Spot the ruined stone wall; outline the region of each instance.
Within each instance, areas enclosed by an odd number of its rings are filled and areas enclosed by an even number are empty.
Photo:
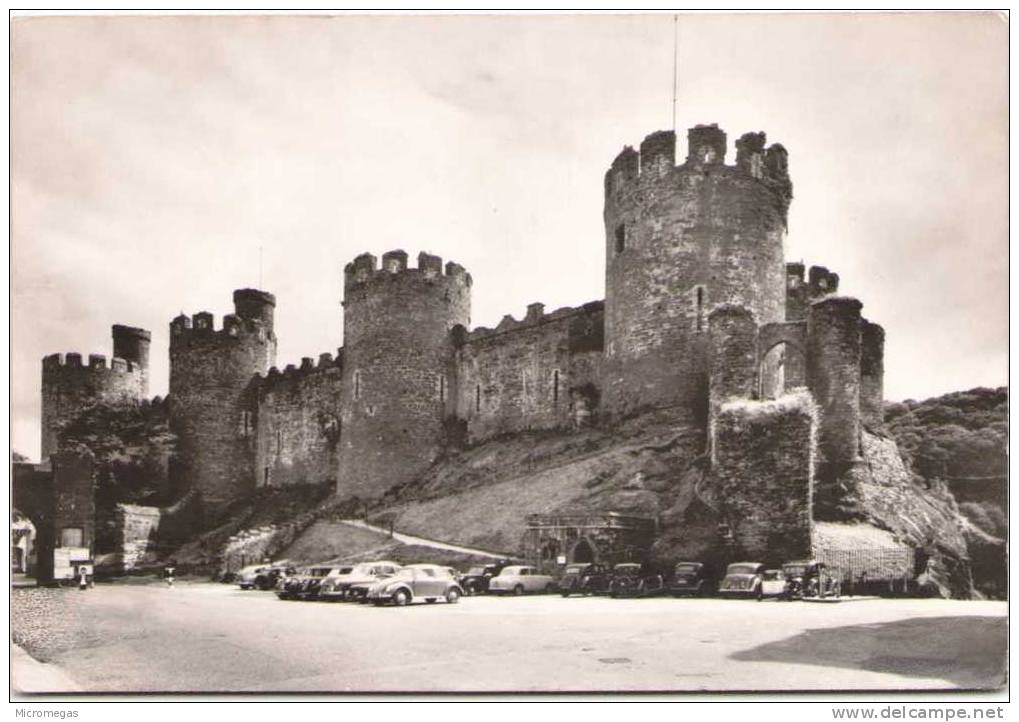
[[[810,306],[813,302],[825,296],[837,293],[839,286],[839,275],[821,266],[812,266],[805,280],[804,276],[805,268],[803,263],[799,262],[786,263],[786,312],[785,321],[806,321]]]
[[[141,366],[138,362],[115,357],[107,365],[107,358],[101,354],[89,354],[88,366],[83,366],[81,354],[68,352],[66,356],[55,354],[44,357],[42,363],[42,383],[41,458],[44,459],[59,449],[59,431],[77,417],[88,407],[97,403],[119,403],[141,401],[147,392],[147,366]]]
[[[627,147],[616,159],[605,177],[606,292],[604,408],[612,414],[626,414],[643,408],[674,406],[693,419],[703,421],[707,411],[706,334],[709,309],[719,304],[741,305],[751,310],[759,324],[785,320],[786,277],[783,250],[787,209],[791,194],[784,148],[776,144],[765,150],[763,134],[747,134],[737,142],[737,166],[725,166],[726,134],[713,125],[690,130],[687,162],[675,166],[675,138],[672,132],[659,132],[645,138],[639,154]]]
[[[116,533],[116,561],[114,565],[117,571],[127,571],[154,561],[159,549],[157,540],[161,519],[160,508],[126,504],[117,504],[114,521]]]
[[[722,405],[715,423],[713,444],[714,454],[711,476],[713,496],[735,540],[735,555],[774,566],[793,559],[810,557],[811,552],[812,494],[816,420],[816,407],[807,393],[801,392],[772,401],[737,401]]]
[[[387,488],[412,480],[432,463],[442,448],[451,384],[449,361],[453,354],[451,331],[455,326],[469,327],[471,279],[461,266],[451,262],[443,268],[440,257],[419,253],[417,269],[407,268],[407,253],[394,250],[383,255],[381,269],[377,268],[375,257],[366,253],[345,267],[343,388],[337,494],[371,496],[383,493]]]
[[[338,471],[338,445],[340,436],[342,360],[327,353],[320,355],[317,367],[310,357],[303,359],[300,367],[288,366],[282,373],[273,367],[265,378],[259,378],[256,386],[255,461],[256,486],[283,486],[295,484],[315,484],[330,481],[335,483]]]
[[[596,302],[578,308],[563,308],[546,315],[541,304],[532,304],[523,320],[519,322],[507,315],[496,329],[478,328],[469,334],[457,352],[456,416],[467,421],[469,440],[475,443],[501,434],[533,429],[568,428],[586,423],[597,410],[599,377],[603,346],[603,304]]]
[[[170,418],[172,430],[177,434],[181,477],[186,489],[196,488],[201,491],[207,510],[214,514],[216,509],[254,489],[254,411],[249,388],[255,374],[264,373],[276,362],[276,338],[269,323],[276,300],[271,294],[249,289],[234,292],[236,314],[224,316],[222,329],[215,329],[212,314],[207,312],[175,318],[170,327]]]

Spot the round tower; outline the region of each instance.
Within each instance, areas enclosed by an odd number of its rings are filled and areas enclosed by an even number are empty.
[[[384,253],[380,269],[373,254],[362,254],[345,267],[344,326],[342,411],[337,494],[370,497],[415,478],[434,461],[442,445],[444,409],[451,390],[450,363],[453,352],[450,330],[457,325],[469,326],[471,278],[460,265],[450,262],[443,267],[441,258],[421,252],[416,269],[407,268],[407,253],[401,250]]]
[[[112,329],[114,357],[124,359],[139,369],[142,384],[141,395],[144,399],[148,397],[149,381],[148,371],[149,363],[149,351],[151,340],[151,333],[145,329],[121,325],[114,325]]]
[[[198,488],[207,509],[215,510],[255,488],[253,408],[248,390],[256,374],[266,373],[276,360],[276,340],[272,323],[275,301],[272,294],[252,289],[234,291],[235,314],[224,316],[221,330],[215,328],[213,315],[205,311],[190,318],[181,314],[170,323],[170,372],[169,393],[171,429],[178,435],[178,477],[187,488]]]
[[[87,366],[83,364],[81,354],[73,353],[48,355],[42,359],[41,460],[58,451],[59,433],[64,426],[78,416],[88,407],[97,403],[121,403],[138,402],[148,396],[148,347],[150,333],[143,329],[114,325],[112,331],[115,354],[108,365],[106,355],[90,353]]]
[[[661,130],[646,137],[639,152],[628,146],[619,154],[606,174],[604,216],[606,235],[605,369],[603,402],[606,413],[618,416],[644,409],[672,407],[691,420],[704,422],[708,407],[707,352],[708,313],[719,304],[743,305],[760,324],[784,320],[786,283],[783,250],[788,205],[791,198],[785,151],[779,144],[766,148],[764,133],[749,133],[738,139],[736,165],[725,165],[726,134],[716,126],[697,126],[688,132],[688,158],[678,166],[675,161],[675,133]]]

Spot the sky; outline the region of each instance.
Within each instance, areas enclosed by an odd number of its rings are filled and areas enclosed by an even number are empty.
[[[342,345],[342,267],[361,252],[428,251],[464,265],[473,277],[473,324],[495,326],[505,313],[521,319],[528,303],[541,301],[548,311],[604,298],[603,174],[620,149],[672,124],[673,16],[478,16],[16,18],[11,40],[12,445],[38,459],[41,357],[53,352],[112,353],[110,326],[119,322],[152,330],[151,394],[167,393],[169,320],[181,312],[229,313],[234,288],[259,287],[275,293],[280,366]],[[680,15],[676,24],[678,157],[685,156],[685,128],[716,121],[732,142],[745,131],[762,131],[788,149],[793,189],[786,259],[827,266],[841,275],[841,292],[862,299],[865,316],[886,327],[885,393],[891,401],[1007,383],[1007,252],[1007,23],[999,14]]]

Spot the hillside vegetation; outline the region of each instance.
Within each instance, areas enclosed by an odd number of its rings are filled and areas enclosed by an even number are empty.
[[[997,389],[977,388],[920,401],[910,400],[885,405],[887,430],[896,441],[904,459],[918,481],[933,493],[947,486],[958,505],[958,510],[970,524],[965,530],[976,588],[987,596],[1003,597],[1006,589],[1004,540],[1008,534],[1007,489],[1008,389],[1003,387]]]

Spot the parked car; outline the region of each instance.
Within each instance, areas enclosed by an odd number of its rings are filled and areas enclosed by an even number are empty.
[[[614,566],[609,587],[609,594],[612,598],[629,597],[646,597],[664,593],[665,585],[662,576],[652,569],[637,563],[621,563]]]
[[[237,575],[237,581],[241,589],[258,589],[263,591],[275,588],[281,578],[294,574],[296,570],[290,566],[267,564],[249,566],[241,569]]]
[[[321,583],[332,571],[335,567],[327,566],[313,566],[305,569],[291,576],[282,578],[277,594],[280,599],[289,600],[312,600],[317,598]]]
[[[682,561],[675,564],[673,578],[669,586],[669,591],[673,597],[692,596],[709,596],[717,590],[717,581],[710,566],[699,562]]]
[[[380,606],[391,603],[396,606],[405,606],[419,600],[423,600],[427,603],[433,603],[441,599],[451,604],[457,603],[463,594],[462,588],[445,570],[434,565],[412,565],[401,569],[390,577],[376,582],[370,587],[367,597],[375,605]]]
[[[765,598],[769,597],[790,600],[793,598],[791,592],[791,584],[783,569],[766,569],[761,576],[761,590],[760,597]]]
[[[375,576],[366,581],[352,583],[347,588],[345,596],[346,600],[361,603],[369,603],[368,593],[373,586],[380,581],[389,578],[399,571],[399,568],[389,570],[384,568]]]
[[[604,593],[608,592],[608,586],[611,579],[611,571],[608,565],[593,563],[568,565],[557,583],[561,596],[567,597],[573,594],[587,595]]]
[[[349,587],[353,584],[376,581],[380,576],[391,576],[401,568],[399,564],[389,561],[374,561],[357,564],[351,567],[344,567],[342,571],[335,575],[331,575],[322,580],[319,590],[319,598],[328,601],[338,601],[347,599]]]
[[[841,590],[841,583],[837,575],[830,570],[825,563],[814,560],[802,560],[789,562],[783,565],[783,570],[790,584],[790,596],[802,598],[839,598]]]
[[[552,592],[556,589],[555,581],[552,576],[540,573],[535,567],[514,565],[505,567],[500,574],[490,579],[489,589],[490,593],[521,595],[525,593]]]
[[[459,581],[466,595],[474,595],[488,592],[491,578],[498,575],[508,564],[508,562],[499,562],[497,563],[471,567],[467,572]]]
[[[726,570],[726,574],[719,587],[719,594],[723,596],[729,596],[761,598],[761,586],[762,576],[765,569],[763,564],[755,562],[737,562],[729,565]]]

